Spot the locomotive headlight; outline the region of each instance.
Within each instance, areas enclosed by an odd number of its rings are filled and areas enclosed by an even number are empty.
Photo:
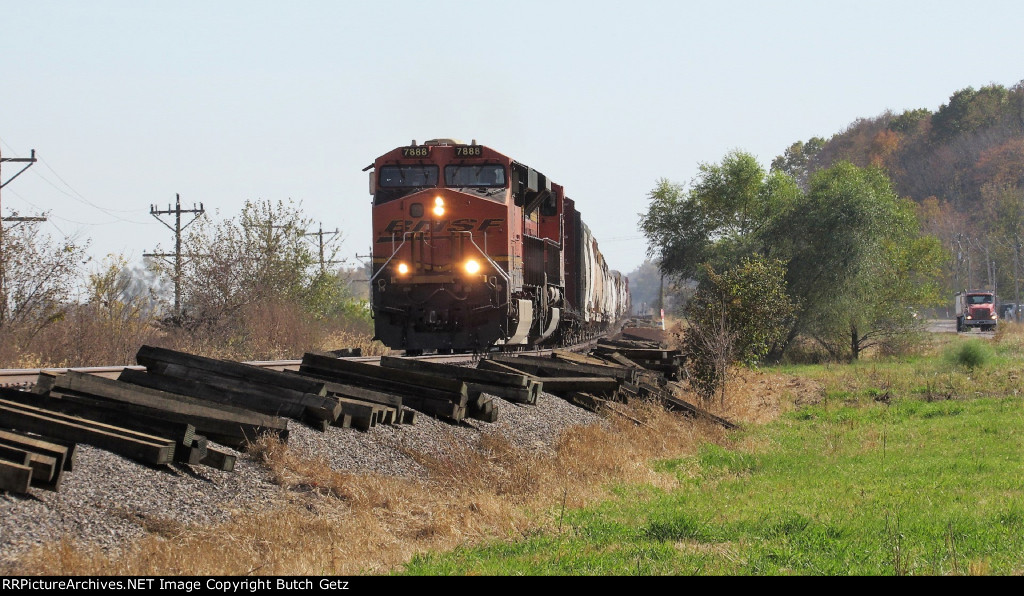
[[[435,205],[433,209],[434,214],[438,216],[443,216],[445,212],[444,199],[439,196],[435,198]]]
[[[405,263],[399,263],[397,267],[397,270],[399,274],[404,275],[408,273],[409,269],[408,265]]]
[[[468,274],[477,274],[480,270],[480,263],[473,259],[470,259],[465,262],[464,266],[465,270]]]

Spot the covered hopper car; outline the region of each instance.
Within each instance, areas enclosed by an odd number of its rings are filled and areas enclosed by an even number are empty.
[[[373,229],[371,303],[376,338],[389,347],[416,354],[426,351],[484,351],[498,346],[508,349],[571,344],[605,332],[629,312],[628,278],[609,270],[590,230],[563,189],[540,172],[486,146],[447,139],[436,139],[399,147],[379,156],[369,168]]]

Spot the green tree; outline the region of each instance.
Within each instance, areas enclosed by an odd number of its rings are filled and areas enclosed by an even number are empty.
[[[648,257],[659,264],[662,273],[691,277],[696,274],[698,265],[710,257],[710,237],[712,226],[696,201],[689,196],[681,185],[672,183],[665,179],[660,179],[655,188],[648,194],[649,202],[648,212],[640,215],[640,228],[648,240]]]
[[[895,132],[906,134],[912,134],[918,131],[922,124],[929,121],[932,116],[932,112],[924,108],[917,108],[919,109],[907,110],[892,118],[889,123],[889,129]]]
[[[946,142],[961,134],[994,124],[1000,117],[1003,107],[1009,105],[1010,91],[1001,85],[988,85],[978,90],[968,87],[955,92],[950,98],[948,103],[941,106],[932,118],[932,135],[935,140]]]
[[[770,170],[781,172],[790,176],[801,184],[805,183],[810,172],[810,167],[815,157],[820,153],[826,142],[822,137],[813,137],[806,142],[797,141],[785,150],[784,154],[773,159]]]
[[[782,261],[753,257],[741,259],[737,265],[720,273],[708,266],[694,295],[685,308],[687,324],[683,348],[690,376],[690,385],[705,399],[710,399],[717,391],[724,400],[727,367],[733,364],[753,365],[762,360],[784,336],[798,307],[788,296],[785,285],[785,267]]]
[[[663,272],[681,277],[695,277],[701,264],[707,262],[719,267],[735,263],[741,257],[765,252],[764,232],[776,217],[787,210],[800,192],[791,177],[781,172],[767,173],[749,153],[734,151],[726,155],[720,164],[700,164],[699,173],[688,190],[662,179],[650,194],[648,211],[640,216],[640,227],[648,241],[648,256],[659,262]]]
[[[946,256],[935,238],[921,237],[913,203],[898,197],[883,171],[877,167],[859,168],[846,161],[812,175],[809,192],[793,208],[776,221],[771,234],[779,251],[771,255],[788,260],[787,280],[790,296],[802,305],[802,315],[794,321],[782,349],[801,333],[813,338],[834,357],[845,355],[855,358],[879,335],[890,337],[899,331],[883,331],[896,321],[910,319],[909,306],[937,301],[936,279]]]

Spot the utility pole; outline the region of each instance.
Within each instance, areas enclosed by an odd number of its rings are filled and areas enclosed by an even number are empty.
[[[663,330],[665,325],[664,320],[664,274],[663,270],[660,274],[660,278],[659,293],[658,302],[659,314],[661,322],[661,327]]]
[[[1016,323],[1020,323],[1020,312],[1021,308],[1020,299],[1020,284],[1019,277],[1020,273],[1019,264],[1019,255],[1021,248],[1021,242],[1015,238],[1014,251],[1014,270],[1015,292],[1014,315],[1014,319]]]
[[[989,249],[989,244],[986,242],[983,246],[986,262],[986,270],[988,277],[989,288],[995,293],[997,293],[997,279],[995,276],[995,262],[990,258]]]
[[[300,234],[303,236],[318,236],[320,270],[323,274],[326,270],[326,265],[343,263],[345,261],[333,260],[325,260],[325,235],[332,237],[337,236],[341,232],[336,228],[333,232],[329,231],[325,232],[322,227],[322,221],[319,226],[319,232],[304,232]]]
[[[355,258],[359,260],[365,275],[365,279],[361,278],[352,280],[354,282],[367,283],[367,299],[372,299],[372,284],[370,283],[374,273],[373,258],[373,248],[371,244],[369,248],[368,253],[364,255],[355,254]]]
[[[7,306],[6,261],[6,256],[4,252],[3,221],[46,221],[46,218],[20,218],[16,217],[6,218],[0,217],[0,326],[6,322]],[[3,179],[2,170],[0,170],[0,190],[17,177],[37,161],[33,148],[29,158],[6,158],[0,155],[0,169],[3,163],[21,163],[25,165],[7,180]],[[2,201],[0,201],[0,207],[2,207]]]
[[[205,212],[201,202],[197,209],[194,204],[192,209],[181,209],[180,194],[176,194],[176,203],[174,209],[158,210],[155,205],[151,205],[151,215],[175,233],[175,250],[174,254],[160,253],[143,253],[144,257],[166,258],[174,256],[174,316],[176,321],[181,321],[181,297],[182,255],[182,230],[195,221]],[[173,227],[162,219],[160,215],[175,215],[175,223]],[[183,213],[188,214],[193,214],[193,218],[182,227],[181,218]]]
[[[954,238],[957,246],[956,262],[954,270],[955,282],[954,292],[958,292],[962,290],[960,284],[961,270],[964,260],[963,248],[961,243],[962,237],[962,233],[957,233]]]
[[[971,244],[970,239],[968,239],[967,252],[967,289],[969,292],[972,288],[972,286],[971,255],[970,257],[971,249]]]
[[[21,168],[18,172],[5,181],[0,176],[0,188],[2,188],[30,167],[34,163],[38,160],[35,155],[35,149],[32,149],[30,158],[5,158],[0,155],[0,166],[3,163],[25,163],[26,165]]]

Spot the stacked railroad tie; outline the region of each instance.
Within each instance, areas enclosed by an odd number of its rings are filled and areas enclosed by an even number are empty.
[[[335,358],[324,354],[305,353],[298,374],[328,383],[329,391],[341,396],[371,401],[395,407],[405,416],[412,416],[412,411],[457,422],[469,417],[490,422],[497,419],[498,411],[493,402],[493,398],[456,377],[429,372],[399,363],[398,359],[382,357],[380,365]]]
[[[634,337],[629,339],[602,340],[586,355],[564,350],[553,350],[549,357],[505,354],[492,354],[477,364],[479,369],[526,375],[528,380],[543,384],[544,391],[562,398],[580,407],[596,412],[610,412],[626,415],[613,404],[626,403],[633,399],[644,399],[657,401],[667,409],[692,417],[703,418],[730,429],[737,428],[735,424],[677,396],[678,381],[684,377],[683,361],[679,351],[668,349],[654,341]]]
[[[676,382],[685,375],[681,355],[653,341],[636,337],[601,341],[586,355],[554,349],[549,357],[495,353],[477,362],[477,368],[382,356],[378,365],[351,360],[357,352],[306,353],[297,370],[277,371],[250,364],[208,358],[144,345],[135,358],[145,368],[125,367],[116,380],[72,370],[58,375],[42,373],[30,390],[0,387],[0,491],[25,492],[31,487],[57,491],[64,473],[72,469],[76,444],[84,443],[151,465],[190,464],[232,471],[236,457],[216,445],[242,449],[266,433],[287,441],[289,420],[296,420],[323,432],[333,425],[365,431],[379,424],[402,425],[415,423],[417,413],[455,422],[474,419],[492,423],[499,417],[495,397],[525,405],[535,405],[542,390],[594,412],[610,411],[631,418],[614,405],[636,399],[656,400],[666,408],[735,429],[734,424],[678,397]]]
[[[216,444],[242,449],[266,433],[287,441],[289,419],[299,420],[321,431],[332,425],[367,429],[379,423],[413,423],[415,414],[399,405],[386,405],[329,392],[325,382],[242,363],[207,358],[145,345],[135,356],[145,370],[125,367],[116,380],[73,370],[57,375],[42,372],[34,386],[27,388],[0,388],[0,490],[22,493],[33,487],[57,491],[65,470],[70,470],[76,444],[87,444],[155,467],[174,463],[209,466],[231,472],[236,458]]]
[[[295,371],[275,371],[250,364],[206,358],[163,349],[144,346],[137,355],[137,361],[148,369],[144,372],[126,370],[121,376],[122,380],[147,387],[180,393],[224,407],[245,409],[271,416],[297,420],[321,432],[332,426],[365,430],[380,424],[413,424],[415,415],[403,407],[400,400],[376,399],[372,391],[347,390],[329,381]],[[326,359],[338,361],[335,356],[322,356]]]
[[[65,472],[73,469],[77,443],[47,437],[33,436],[24,432],[0,430],[0,490],[18,493],[27,493],[30,486],[52,491],[58,490]]]

